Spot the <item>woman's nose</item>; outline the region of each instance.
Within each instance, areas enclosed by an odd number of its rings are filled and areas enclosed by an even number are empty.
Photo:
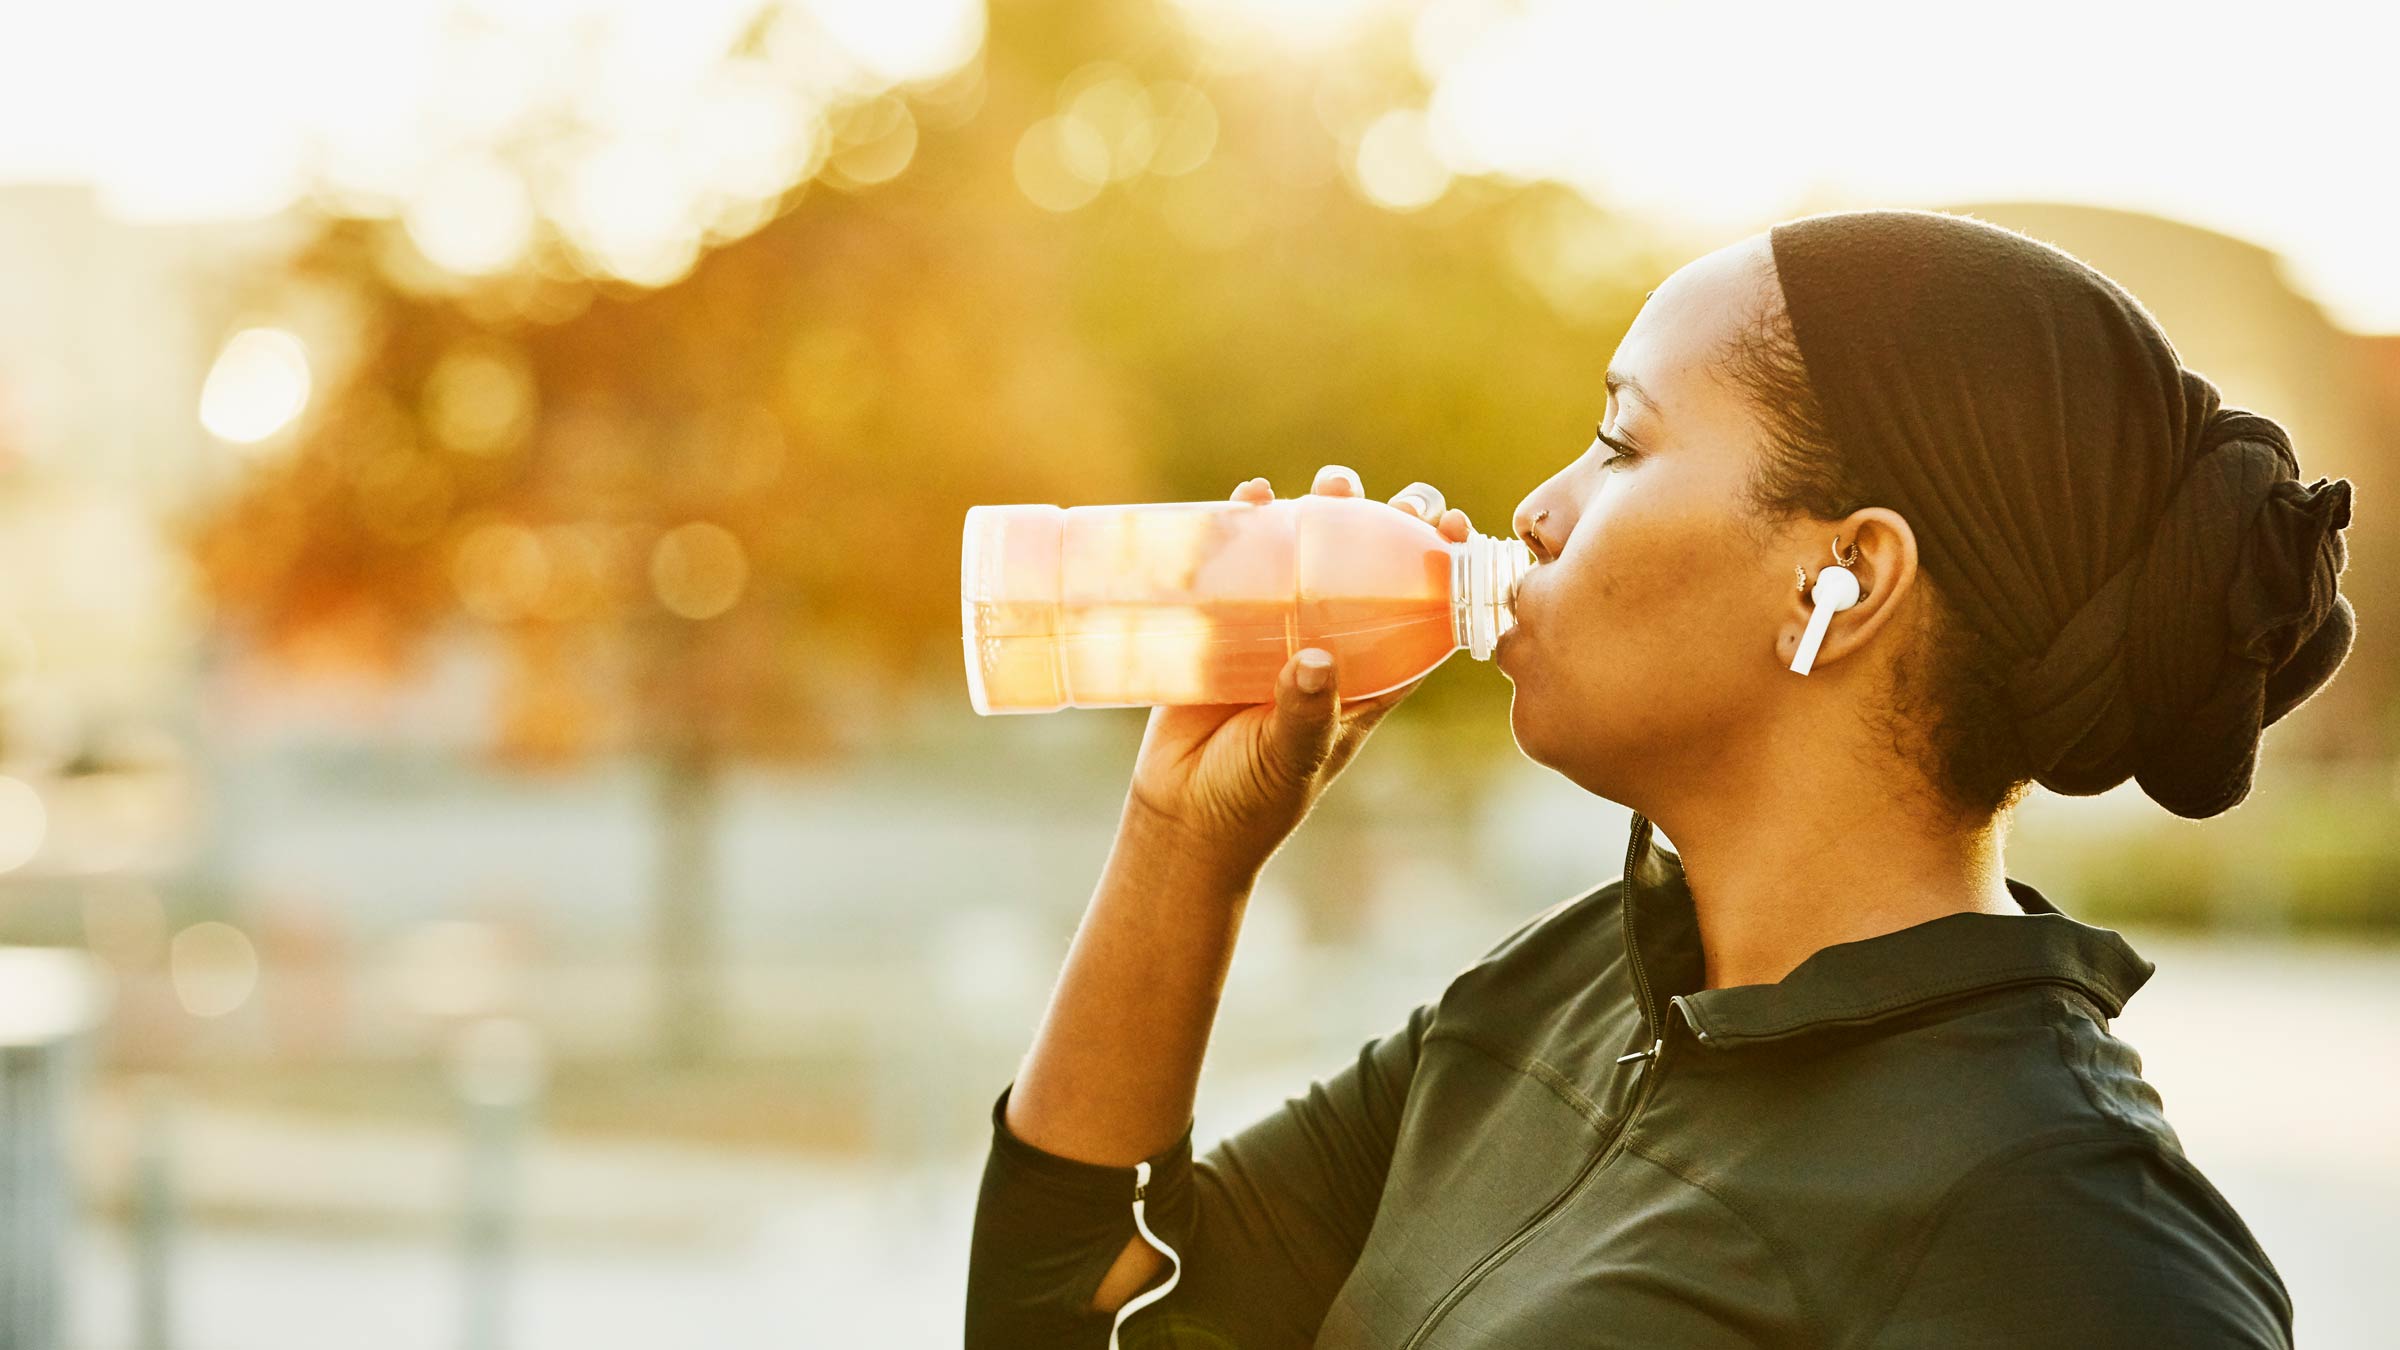
[[[1551,556],[1548,542],[1551,532],[1548,527],[1552,512],[1540,506],[1538,496],[1528,498],[1517,507],[1512,517],[1512,527],[1516,535],[1530,545],[1537,561],[1547,562]]]

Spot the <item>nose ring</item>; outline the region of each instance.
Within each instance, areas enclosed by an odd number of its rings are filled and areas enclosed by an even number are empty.
[[[1530,520],[1526,529],[1520,533],[1519,537],[1529,545],[1534,544],[1533,531],[1549,513],[1546,509],[1536,513]]]

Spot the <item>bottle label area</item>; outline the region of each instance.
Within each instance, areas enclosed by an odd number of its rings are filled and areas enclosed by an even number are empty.
[[[1046,711],[1058,708],[1271,701],[1276,676],[1292,652],[1314,645],[1334,652],[1345,699],[1382,692],[1422,675],[1457,649],[1450,546],[1427,524],[1381,503],[1311,496],[1268,503],[1183,503],[1101,508],[979,508],[970,514],[963,615],[970,682],[979,712]]]

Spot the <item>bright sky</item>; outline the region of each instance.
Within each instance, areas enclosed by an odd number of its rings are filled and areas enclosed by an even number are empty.
[[[1510,7],[1436,0],[1418,26],[1418,58],[1436,73],[1435,124],[1457,138],[1444,153],[1460,167],[1490,167],[1586,183],[1611,202],[1732,223],[1779,212],[1813,184],[1873,204],[1920,205],[1947,199],[2030,197],[2150,210],[2250,239],[2285,255],[2296,283],[2352,328],[2400,333],[2400,174],[2393,171],[2392,131],[2400,125],[2400,8],[2287,0],[2269,5],[2046,0],[1974,5],[1902,0],[1795,0],[1693,4],[1534,0],[1522,14],[1482,27],[1473,16]]]
[[[1180,0],[1223,27],[1316,45],[1378,7],[1415,14],[1415,53],[1435,91],[1425,117],[1385,125],[1360,163],[1371,195],[1398,207],[1439,186],[1408,149],[1428,142],[1448,169],[1562,178],[1611,203],[1714,228],[1752,226],[1791,212],[1812,187],[1863,205],[2027,196],[2151,210],[2251,239],[2286,255],[2294,281],[2353,329],[2400,333],[2400,176],[2388,167],[2400,110],[2387,92],[2400,65],[2400,7],[2285,0],[2271,6],[2052,0],[1973,6],[1906,0],[1644,0]],[[487,166],[445,158],[571,78],[573,97],[633,126],[670,120],[756,0],[91,0],[0,6],[0,181],[87,181],[126,219],[191,220],[260,214],[288,204],[316,168],[363,193],[398,198],[480,180]],[[843,49],[842,61],[883,81],[954,67],[983,31],[979,0],[784,0]],[[743,107],[786,109],[759,90],[706,114],[737,124]],[[593,42],[586,62],[555,59],[575,41]],[[783,163],[806,148],[772,144],[757,149]]]

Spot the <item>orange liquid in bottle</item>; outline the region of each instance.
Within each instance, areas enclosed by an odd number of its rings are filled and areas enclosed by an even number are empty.
[[[1381,693],[1422,675],[1464,645],[1482,656],[1509,621],[1505,597],[1530,559],[1519,542],[1481,538],[1454,545],[1423,520],[1376,501],[1311,495],[1261,504],[1229,501],[1085,507],[982,506],[968,512],[962,570],[962,621],[971,696],[981,713],[1040,712],[1061,708],[1271,702],[1276,676],[1292,652],[1314,645],[1335,653],[1345,700]]]

